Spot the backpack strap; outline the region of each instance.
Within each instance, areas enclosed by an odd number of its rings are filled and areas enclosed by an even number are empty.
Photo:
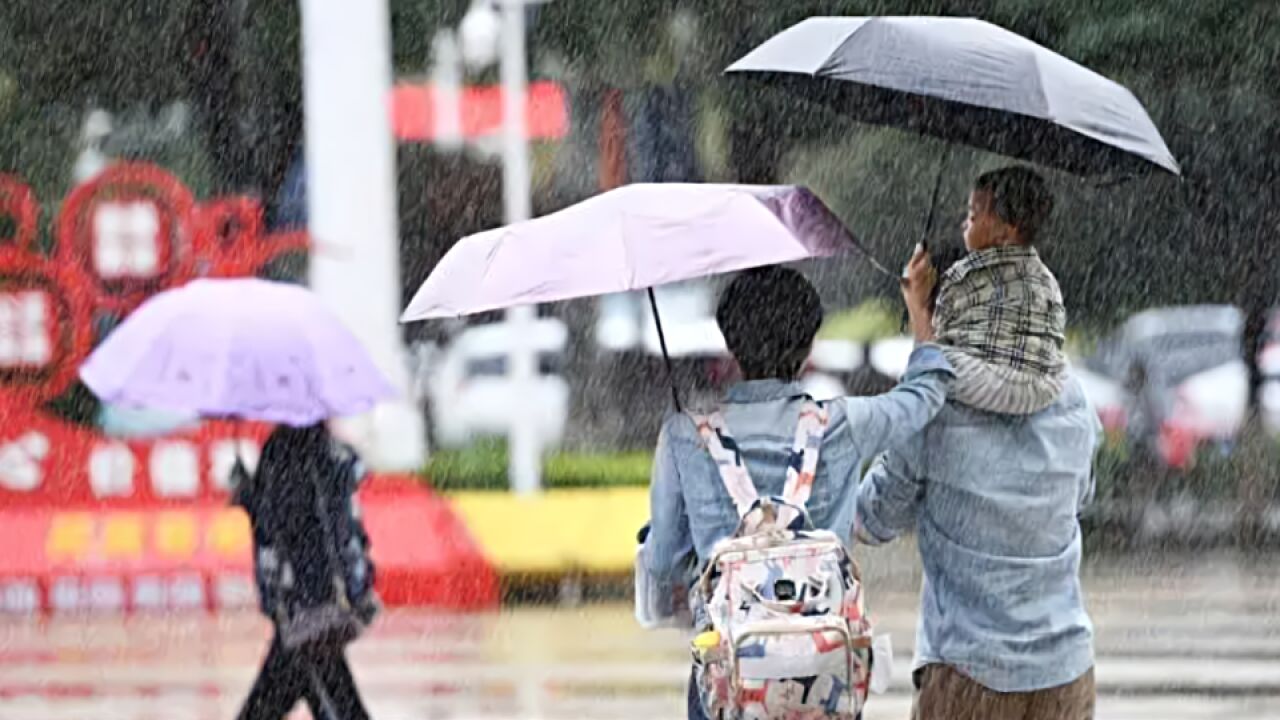
[[[723,484],[734,502],[740,517],[745,517],[757,503],[759,496],[741,455],[740,449],[730,433],[721,413],[717,411],[709,415],[691,415],[700,436],[716,465]]]
[[[829,422],[829,411],[822,405],[808,398],[801,409],[796,428],[792,452],[788,464],[786,480],[782,498],[789,503],[803,507],[810,497],[823,442]]]
[[[807,398],[800,411],[791,455],[788,462],[787,477],[781,499],[786,503],[779,507],[779,527],[788,527],[801,513],[810,496],[825,433],[829,420],[829,411],[822,405]],[[709,415],[691,415],[703,442],[715,462],[723,484],[734,502],[740,517],[745,518],[759,501],[759,495],[743,459],[739,446],[730,433],[721,413],[717,411]]]
[[[311,463],[309,474],[315,497],[315,509],[321,530],[320,542],[333,586],[335,603],[344,611],[350,610],[350,599],[341,554],[340,542],[337,536],[337,530],[333,526],[333,515],[330,503],[331,496],[327,491],[321,475],[326,469],[336,477],[349,472],[353,468],[336,448],[330,451],[334,454],[322,468],[322,463]],[[341,486],[337,492],[344,493],[346,488]]]

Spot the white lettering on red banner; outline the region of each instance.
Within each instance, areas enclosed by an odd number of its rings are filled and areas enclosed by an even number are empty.
[[[132,595],[133,609],[142,611],[166,609],[166,599],[165,584],[162,578],[154,575],[140,575],[133,578]]]
[[[150,455],[149,468],[153,490],[158,497],[189,497],[197,494],[200,481],[199,472],[200,470],[197,449],[192,443],[184,441],[168,441],[157,443],[153,448]]]
[[[93,577],[87,581],[85,591],[81,597],[87,596],[87,609],[98,611],[124,611],[126,596],[123,577]]]
[[[49,440],[44,434],[32,431],[25,434],[15,440],[0,446],[0,487],[10,490],[24,492],[34,491],[40,486],[42,479],[42,462],[49,452]]]
[[[131,495],[133,488],[134,458],[128,447],[121,443],[105,443],[95,446],[91,454],[89,471],[91,487],[96,498]]]
[[[117,279],[125,277],[153,277],[158,273],[160,260],[159,239],[160,222],[157,208],[151,202],[133,202],[123,203],[103,202],[95,208],[93,246],[95,270],[104,279]]]
[[[198,573],[173,577],[168,584],[168,593],[169,607],[175,609],[196,609],[205,606],[205,585],[202,577]]]
[[[234,574],[221,574],[216,577],[214,593],[217,606],[222,609],[241,609],[255,607],[257,602],[257,590],[253,580],[250,576],[240,573]]]
[[[28,367],[43,368],[52,360],[52,345],[48,329],[48,300],[44,291],[27,290],[16,292],[0,293],[0,367],[9,368]]]
[[[39,588],[33,579],[17,579],[4,582],[0,582],[0,612],[8,614],[35,614],[41,609]]]

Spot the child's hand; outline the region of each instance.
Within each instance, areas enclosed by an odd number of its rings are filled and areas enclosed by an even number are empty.
[[[937,281],[937,275],[929,255],[921,244],[917,244],[915,251],[907,266],[900,283],[904,299],[910,318],[910,322],[913,334],[917,341],[923,342],[933,340],[931,298],[933,289]]]
[[[900,281],[904,297],[908,307],[927,309],[930,297],[936,282],[936,272],[933,267],[931,258],[922,245],[917,244]]]

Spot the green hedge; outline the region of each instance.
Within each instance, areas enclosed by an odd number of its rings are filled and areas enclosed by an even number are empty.
[[[1242,455],[1225,453],[1223,448],[1210,444],[1203,445],[1197,451],[1192,465],[1184,470],[1165,469],[1152,465],[1150,460],[1144,461],[1122,441],[1109,441],[1101,447],[1095,460],[1096,502],[1104,503],[1110,500],[1129,500],[1152,493],[1157,501],[1185,493],[1198,500],[1219,500],[1232,498],[1236,491],[1237,479],[1241,473],[1255,470]],[[1152,477],[1144,478],[1149,473]]]
[[[828,317],[817,336],[821,339],[836,340],[848,340],[862,343],[873,342],[901,335],[902,311],[896,305],[886,300],[878,298],[863,303],[853,308],[836,313]]]
[[[547,489],[572,488],[648,486],[653,455],[647,452],[615,453],[588,453],[554,452],[544,457],[542,483]],[[426,481],[439,490],[505,490],[509,488],[507,447],[504,439],[481,441],[461,449],[442,449],[436,451],[425,469]],[[1236,475],[1241,471],[1239,459],[1225,456],[1216,448],[1206,447],[1201,449],[1192,467],[1184,472],[1162,472],[1156,482],[1156,498],[1166,498],[1185,490],[1194,497],[1205,500],[1229,498],[1234,495]],[[1094,503],[1129,499],[1134,492],[1131,482],[1138,473],[1151,472],[1150,466],[1140,464],[1123,441],[1109,441],[1101,448],[1095,462],[1097,490]]]
[[[653,454],[645,452],[597,454],[554,452],[544,456],[542,482],[544,488],[553,489],[595,487],[648,486]],[[507,447],[505,440],[484,440],[461,449],[442,449],[434,452],[425,470],[428,482],[438,490],[505,490],[509,488]]]

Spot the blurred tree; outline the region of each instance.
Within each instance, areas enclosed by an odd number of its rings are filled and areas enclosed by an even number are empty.
[[[184,83],[180,63],[176,62],[182,53],[183,21],[192,0],[104,0],[87,4],[72,0],[9,0],[0,6],[0,26],[6,42],[0,44],[0,66],[16,76],[23,95],[40,104],[95,102],[109,108],[138,103],[159,103],[181,94]]]
[[[397,74],[408,75],[424,74],[427,70],[431,59],[431,42],[437,30],[443,27],[456,28],[469,7],[469,0],[388,0],[391,22],[393,66]]]
[[[897,262],[920,234],[940,145],[911,135],[862,127],[787,97],[723,77],[726,64],[779,30],[810,15],[929,14],[980,16],[1012,29],[1129,86],[1142,99],[1186,170],[1186,182],[1153,176],[1102,189],[1070,176],[1050,175],[1060,200],[1044,254],[1063,282],[1073,320],[1099,329],[1142,307],[1157,303],[1234,302],[1246,308],[1251,359],[1277,291],[1274,242],[1280,211],[1280,129],[1274,121],[1280,102],[1280,5],[1270,0],[1199,0],[1193,3],[1153,3],[1146,0],[828,0],[633,0],[611,3],[559,0],[542,8],[531,44],[549,67],[586,99],[603,88],[675,83],[700,93],[700,115],[724,123],[729,177],[744,181],[802,180],[818,189],[884,261]],[[261,0],[7,0],[0,9],[0,166],[32,180],[49,213],[66,190],[78,127],[87,107],[154,109],[177,98],[191,101],[215,172],[214,187],[273,195],[302,132],[299,3]],[[434,29],[459,23],[470,0],[389,0],[396,71],[413,74],[426,69]],[[1009,161],[965,150],[951,155],[934,241],[954,243],[965,190],[976,171]],[[835,304],[852,304],[870,294],[894,294],[892,283],[871,278],[856,260],[817,270]],[[672,20],[682,13],[696,33],[686,52],[675,52]]]

